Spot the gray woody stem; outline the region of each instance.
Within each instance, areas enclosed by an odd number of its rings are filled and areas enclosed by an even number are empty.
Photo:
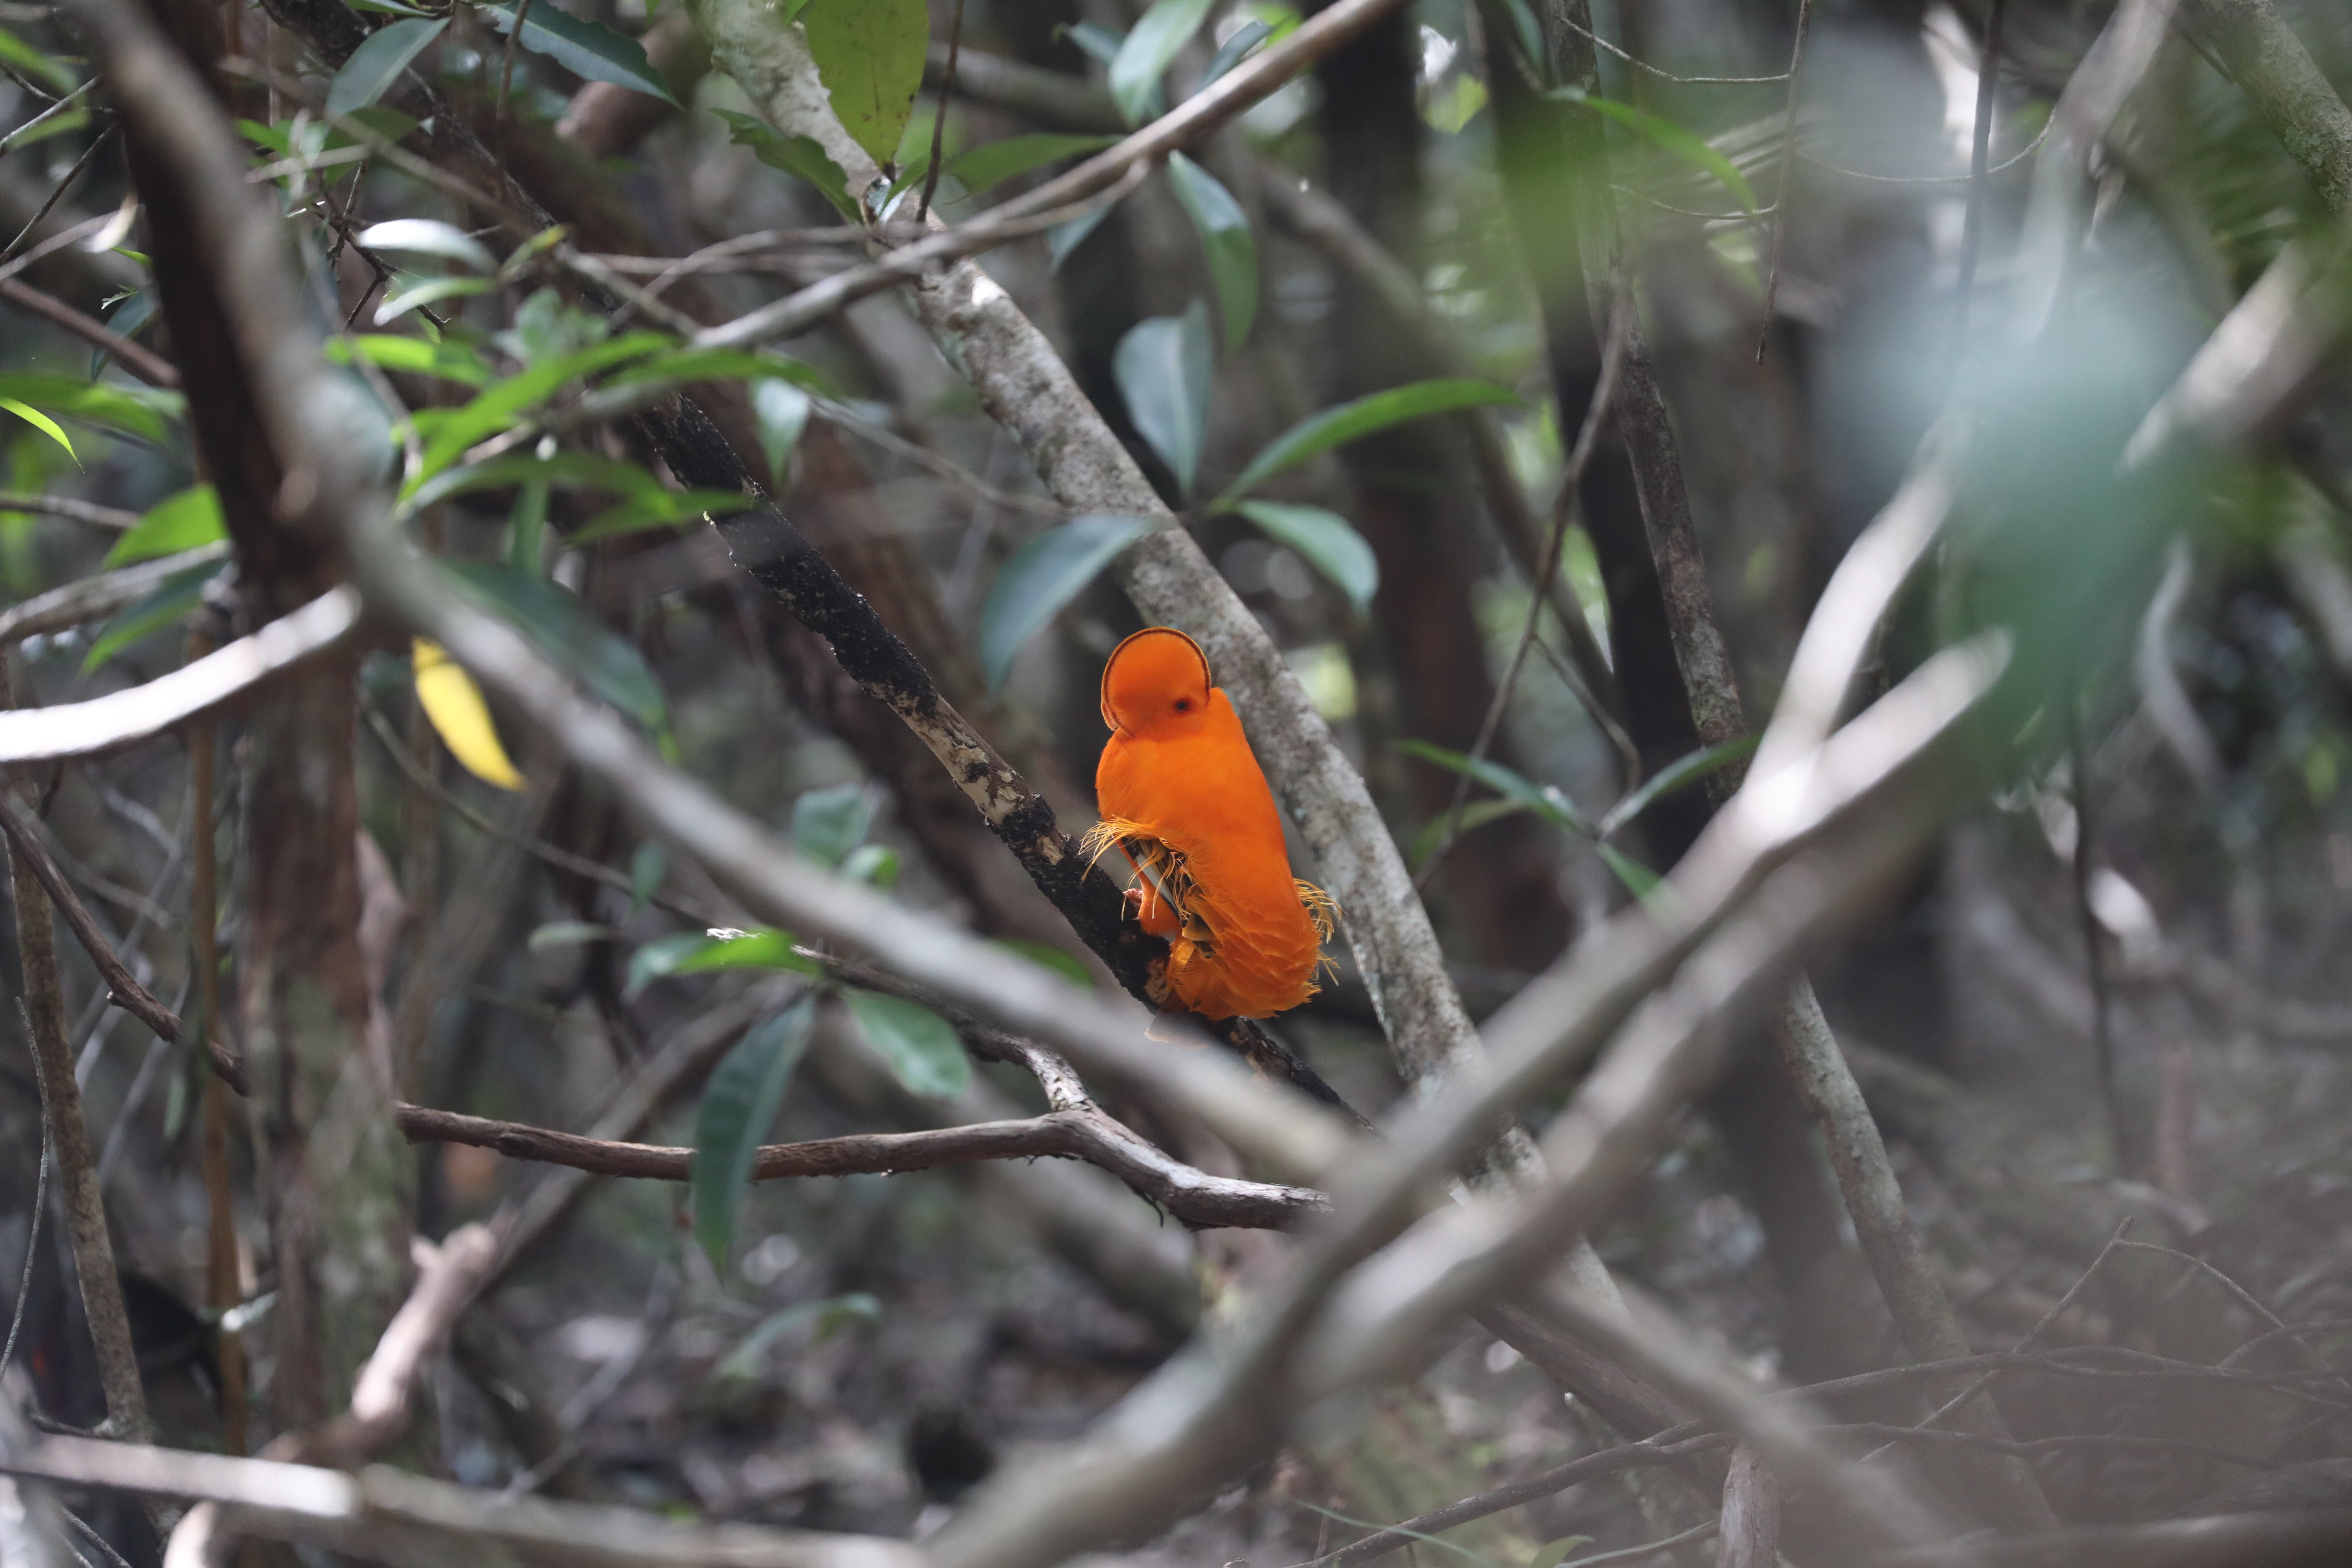
[[[1942,1359],[1968,1352],[1956,1316],[1906,1212],[1879,1134],[1808,983],[1799,978],[1775,1031],[1805,1103],[1838,1155],[1832,1163],[1864,1253],[1907,1345],[1922,1359]],[[1618,425],[1632,458],[1678,668],[1695,726],[1703,744],[1717,745],[1745,734],[1748,721],[1717,618],[1669,418],[1638,331],[1627,353]],[[1606,331],[1611,294],[1598,280],[1618,281],[1628,265],[1613,205],[1599,163],[1587,178],[1591,210],[1580,240],[1587,251],[1596,331]],[[2048,1529],[2055,1522],[2030,1469],[2016,1459],[2000,1460],[1986,1500],[2012,1529]],[[2002,1436],[1995,1412],[1978,1411],[1986,1436]],[[1570,19],[1590,29],[1588,7],[1570,0]],[[1590,67],[1590,52],[1570,50]]]
[[[1166,523],[1131,546],[1115,565],[1121,584],[1146,620],[1180,626],[1200,640],[1244,721],[1253,745],[1345,915],[1345,931],[1405,1078],[1426,1095],[1454,1077],[1481,1070],[1483,1052],[1407,871],[1364,784],[1264,629],[1175,520],[1042,333],[976,263],[961,259],[911,284],[911,303],[953,362],[964,366],[986,410],[1019,442],[1056,499],[1074,511],[1142,516]],[[864,189],[879,172],[833,116],[802,34],[751,0],[697,0],[695,15],[712,42],[714,55],[780,131],[814,137],[847,174],[851,189]],[[1496,1147],[1496,1168],[1516,1181],[1538,1180],[1541,1168],[1524,1132],[1512,1128]],[[1607,1289],[1598,1261],[1580,1253],[1580,1273],[1594,1289]]]
[[[77,1276],[112,1432],[128,1442],[145,1443],[150,1433],[146,1407],[69,1046],[55,937],[48,904],[29,862],[12,847],[8,858],[24,994],[24,1020],[29,1034],[43,1112],[55,1152]],[[0,650],[0,710],[16,706],[7,655]]]
[[[2352,207],[2352,114],[2272,0],[2183,0],[2178,20],[2214,48],[2260,114],[2306,174],[2330,212],[2340,216]]]

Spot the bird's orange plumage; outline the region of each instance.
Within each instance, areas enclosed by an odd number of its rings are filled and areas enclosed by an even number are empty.
[[[1171,940],[1166,987],[1171,1004],[1210,1018],[1267,1016],[1300,1005],[1317,991],[1314,977],[1338,912],[1326,893],[1292,877],[1275,801],[1226,693],[1213,686],[1206,657],[1191,637],[1160,626],[1130,636],[1111,654],[1100,687],[1103,717],[1113,731],[1097,765],[1097,789],[1105,819],[1087,834],[1087,844],[1097,856],[1115,844],[1140,872],[1142,886],[1129,895],[1146,931]]]

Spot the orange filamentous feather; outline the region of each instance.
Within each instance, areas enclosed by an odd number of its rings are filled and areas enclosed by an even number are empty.
[[[1171,1004],[1208,1017],[1265,1017],[1300,1005],[1316,993],[1315,975],[1339,912],[1328,894],[1291,875],[1280,819],[1269,789],[1225,692],[1212,686],[1206,658],[1189,636],[1164,626],[1136,633],[1115,649],[1102,677],[1102,711],[1113,732],[1098,764],[1097,788],[1105,818],[1087,833],[1083,846],[1097,858],[1117,845],[1139,874],[1137,912],[1146,930],[1171,940],[1166,987]]]

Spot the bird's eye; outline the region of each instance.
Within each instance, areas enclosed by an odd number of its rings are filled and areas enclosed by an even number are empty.
[[[1193,704],[1190,699],[1178,699],[1173,706],[1177,712],[1190,712]]]

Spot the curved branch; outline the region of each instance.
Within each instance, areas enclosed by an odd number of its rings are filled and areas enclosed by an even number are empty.
[[[223,541],[163,558],[73,581],[0,611],[0,649],[35,636],[49,635],[115,614],[139,600],[183,570],[226,556],[229,546]],[[112,522],[113,509],[88,507],[89,512],[107,514],[107,518],[82,518],[79,510],[64,510],[87,505],[62,498],[34,498],[0,495],[0,510],[40,510],[125,528],[137,524],[137,513],[119,513],[127,521]]]
[[[360,596],[349,587],[338,587],[218,651],[141,686],[82,702],[0,713],[0,764],[52,761],[102,752],[156,736],[195,716],[241,696],[274,676],[341,643],[360,623]]]
[[[1076,1159],[1100,1166],[1190,1226],[1290,1229],[1329,1206],[1321,1194],[1307,1189],[1215,1177],[1174,1160],[1091,1105],[1062,1109],[1024,1120],[982,1122],[925,1131],[859,1134],[761,1147],[752,1168],[752,1180],[911,1172],[986,1161],[1053,1157]],[[452,1142],[490,1149],[509,1158],[572,1168],[601,1175],[681,1182],[690,1179],[693,1149],[593,1139],[522,1123],[499,1121],[403,1103],[395,1108],[400,1129],[411,1143]]]
[[[168,1042],[180,1039],[183,1021],[141,984],[113,950],[63,875],[24,808],[5,792],[0,792],[0,830],[12,842],[21,863],[31,869],[55,908],[81,943],[108,988],[110,1000],[143,1022],[152,1032]],[[216,1039],[207,1037],[203,1044],[215,1071],[241,1096],[250,1093],[244,1065],[236,1054]]]

